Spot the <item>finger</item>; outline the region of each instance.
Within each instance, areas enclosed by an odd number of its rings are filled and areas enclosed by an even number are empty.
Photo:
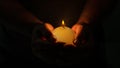
[[[76,33],[75,38],[77,38],[80,34],[82,30],[81,27],[78,26],[76,29]]]
[[[45,23],[45,27],[51,32],[51,35],[52,33],[54,29],[54,28],[51,24],[47,23]],[[57,39],[53,38],[53,36],[52,34],[49,38],[46,38],[51,42],[53,42]]]
[[[76,26],[74,25],[72,28],[72,29],[76,34],[76,30],[75,32],[76,29]]]
[[[51,24],[47,23],[45,23],[45,27],[51,32],[55,29],[54,28]]]
[[[75,39],[76,39],[78,34],[76,30],[77,28],[77,26],[75,24],[72,28],[72,29],[75,33]]]
[[[79,24],[75,24],[72,28],[72,29],[75,33],[75,38],[77,38],[80,34],[82,30],[83,26]]]
[[[76,28],[76,32],[75,39],[79,38],[77,37],[81,35],[83,28],[84,27],[79,26]]]

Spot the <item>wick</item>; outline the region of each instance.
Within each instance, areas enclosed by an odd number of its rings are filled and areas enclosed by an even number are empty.
[[[62,25],[63,28],[65,28],[65,25]]]

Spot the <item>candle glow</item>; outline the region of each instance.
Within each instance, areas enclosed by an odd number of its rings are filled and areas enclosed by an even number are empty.
[[[64,20],[62,20],[62,25],[65,25]]]
[[[75,34],[73,30],[72,32],[72,29],[66,26],[65,27],[65,23],[63,19],[62,22],[62,26],[60,26],[54,29],[53,33],[54,37],[54,39],[55,37],[57,41],[55,42],[63,42],[67,44],[65,45],[69,44],[68,45],[70,44],[74,46],[75,46],[73,43],[73,42],[75,38]]]

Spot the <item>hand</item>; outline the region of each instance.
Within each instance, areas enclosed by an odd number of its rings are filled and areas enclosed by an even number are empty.
[[[88,46],[94,43],[92,42],[94,41],[93,38],[93,36],[91,28],[91,26],[87,24],[86,25],[76,24],[72,27],[72,29],[75,33],[75,38],[76,40],[75,45],[78,46],[76,45],[80,45],[84,46],[82,45],[87,46],[88,44]]]
[[[55,42],[55,38],[54,40],[52,32],[54,28],[51,24],[47,23],[43,24],[39,24],[34,28],[33,33],[33,42],[40,39],[40,40],[44,40],[42,41],[46,40],[50,42]]]
[[[64,48],[64,44],[66,44],[61,42],[56,43],[52,43],[47,41],[48,40],[44,41],[39,39],[38,41],[34,42],[34,44],[32,44],[32,52],[35,57],[41,60],[46,63],[51,64],[57,64],[57,65],[61,64],[65,64],[64,60],[65,61],[66,61],[65,57],[66,58],[68,59],[69,55],[70,56],[73,56],[76,52],[75,48],[71,46],[65,46]],[[70,60],[74,58],[69,58],[69,61]]]

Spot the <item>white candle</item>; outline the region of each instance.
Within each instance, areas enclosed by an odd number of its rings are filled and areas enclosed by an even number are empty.
[[[70,45],[68,44],[75,46],[73,43],[73,42],[75,39],[75,35],[74,31],[70,28],[66,26],[65,25],[63,19],[62,21],[62,25],[54,29],[53,34],[56,39],[56,42],[64,42],[65,44],[66,45]]]

